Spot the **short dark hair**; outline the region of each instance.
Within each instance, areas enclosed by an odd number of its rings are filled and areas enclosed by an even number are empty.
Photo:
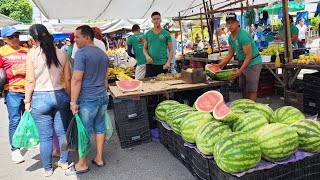
[[[134,24],[132,27],[132,32],[140,31],[140,26],[138,24]]]
[[[94,32],[92,28],[90,26],[86,25],[83,25],[78,27],[77,26],[76,30],[81,30],[81,34],[84,36],[89,36],[92,41],[94,38]]]
[[[161,14],[158,12],[156,11],[151,14],[151,18],[154,16],[159,15],[161,18]]]

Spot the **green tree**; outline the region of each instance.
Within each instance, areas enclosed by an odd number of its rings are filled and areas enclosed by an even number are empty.
[[[0,13],[9,17],[17,21],[23,22],[26,23],[31,23],[32,21],[32,16],[33,12],[32,5],[28,0],[0,0]]]

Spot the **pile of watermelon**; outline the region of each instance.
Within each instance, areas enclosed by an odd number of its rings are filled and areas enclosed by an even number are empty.
[[[200,152],[206,155],[213,155],[218,167],[224,171],[230,173],[236,173],[246,171],[258,165],[261,159],[273,162],[280,161],[287,159],[298,149],[308,152],[315,153],[320,153],[320,121],[305,119],[305,115],[296,108],[289,106],[285,106],[274,110],[267,105],[259,103],[246,99],[240,99],[233,102],[227,107],[220,92],[216,91],[209,91],[199,96],[192,108],[173,100],[165,100],[158,105],[155,111],[156,116],[158,120],[167,123],[173,130],[177,134],[181,135],[186,142],[195,143]]]
[[[218,67],[214,65],[210,64],[207,64],[205,67],[205,71],[206,75],[215,80],[228,80],[232,77],[231,76],[237,71],[233,69],[222,70]]]

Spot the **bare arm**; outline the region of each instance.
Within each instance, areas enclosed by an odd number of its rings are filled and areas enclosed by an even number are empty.
[[[71,81],[71,102],[73,103],[77,103],[78,97],[80,93],[82,82],[83,77],[84,73],[83,71],[75,70],[73,73],[73,75]]]
[[[66,91],[70,99],[71,97],[71,71],[70,67],[71,68],[67,55],[65,55],[65,63],[66,61],[63,71],[64,79],[65,81]]]
[[[170,64],[173,57],[174,53],[172,42],[167,42],[167,44],[169,51],[169,56],[167,62],[167,64]]]
[[[147,49],[148,51],[148,41],[145,40],[144,43],[143,50],[144,56],[145,54],[146,60],[149,62],[147,63],[152,63],[152,59],[149,55]]]
[[[26,64],[27,65],[26,70],[27,68],[26,72],[25,87],[25,102],[30,102],[32,97],[32,94],[34,90],[36,84],[35,79],[35,74],[33,65],[32,61],[31,52],[28,53],[31,53],[27,55]]]
[[[224,66],[231,60],[234,55],[234,50],[232,46],[230,44],[228,48],[228,53],[225,57],[218,65],[221,69],[222,66]]]
[[[108,69],[107,69],[105,81],[105,85],[107,92],[108,90]]]
[[[294,42],[298,42],[299,41],[298,34],[293,34],[291,39],[293,43]]]

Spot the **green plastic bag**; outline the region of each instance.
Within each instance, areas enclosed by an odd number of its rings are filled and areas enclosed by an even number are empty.
[[[80,118],[78,114],[75,114],[76,122],[77,122],[78,132],[78,149],[79,157],[82,158],[88,154],[90,150],[91,145],[90,138],[90,137],[83,124],[81,119]]]
[[[30,112],[28,111],[24,111],[24,113],[13,136],[12,141],[12,146],[19,148],[22,147],[28,148],[33,147],[39,144],[39,136],[37,128],[33,118]]]
[[[113,131],[113,127],[109,116],[107,111],[105,111],[105,119],[106,133],[106,137],[105,142],[107,143],[110,139],[112,137]]]

